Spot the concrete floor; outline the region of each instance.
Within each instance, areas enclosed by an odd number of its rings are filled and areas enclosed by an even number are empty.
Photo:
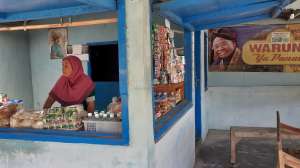
[[[231,167],[230,160],[230,148],[229,133],[228,131],[210,130],[206,139],[202,144],[197,146],[197,154],[196,158],[195,168],[227,168]],[[259,139],[255,140],[247,139],[241,141],[238,145],[237,164],[233,167],[242,168],[274,168],[276,163],[276,140],[263,140]],[[295,142],[288,142],[287,145],[295,145]]]

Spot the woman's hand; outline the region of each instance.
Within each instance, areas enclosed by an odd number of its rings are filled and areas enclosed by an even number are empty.
[[[43,109],[47,109],[51,108],[52,104],[53,105],[55,101],[55,99],[54,99],[49,95],[47,99],[44,104]]]
[[[93,113],[95,109],[95,101],[88,101],[87,104],[87,112],[89,113]]]

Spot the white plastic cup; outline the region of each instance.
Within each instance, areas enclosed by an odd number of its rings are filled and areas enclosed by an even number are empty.
[[[91,118],[93,115],[93,113],[88,113],[88,117]]]
[[[95,118],[99,118],[99,114],[97,112],[95,115]]]

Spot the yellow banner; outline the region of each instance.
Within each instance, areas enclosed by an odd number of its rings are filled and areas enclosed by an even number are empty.
[[[243,45],[243,49],[242,58],[245,63],[251,65],[291,65],[300,64],[300,36],[299,25],[295,26],[290,25],[285,28],[281,28],[273,30],[272,32],[268,33],[265,39],[261,39],[257,40],[257,39],[248,41]],[[300,67],[284,67],[290,71],[294,71]]]

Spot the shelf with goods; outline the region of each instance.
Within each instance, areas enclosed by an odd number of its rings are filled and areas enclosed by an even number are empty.
[[[172,94],[172,92],[176,95],[178,94],[176,94],[177,92],[180,97],[180,99],[178,98],[176,102],[176,104],[180,102],[184,97],[184,82],[180,82],[180,83],[162,84],[157,84],[153,86],[155,94],[156,93],[165,93],[165,92],[169,94]]]
[[[155,102],[155,119],[158,119],[165,115],[170,111],[180,102],[184,99],[184,56],[179,56],[177,52],[183,48],[175,48],[174,35],[174,31],[167,27],[159,25],[154,24],[153,27],[152,37],[153,39],[152,48],[153,52],[154,76],[153,87]]]

